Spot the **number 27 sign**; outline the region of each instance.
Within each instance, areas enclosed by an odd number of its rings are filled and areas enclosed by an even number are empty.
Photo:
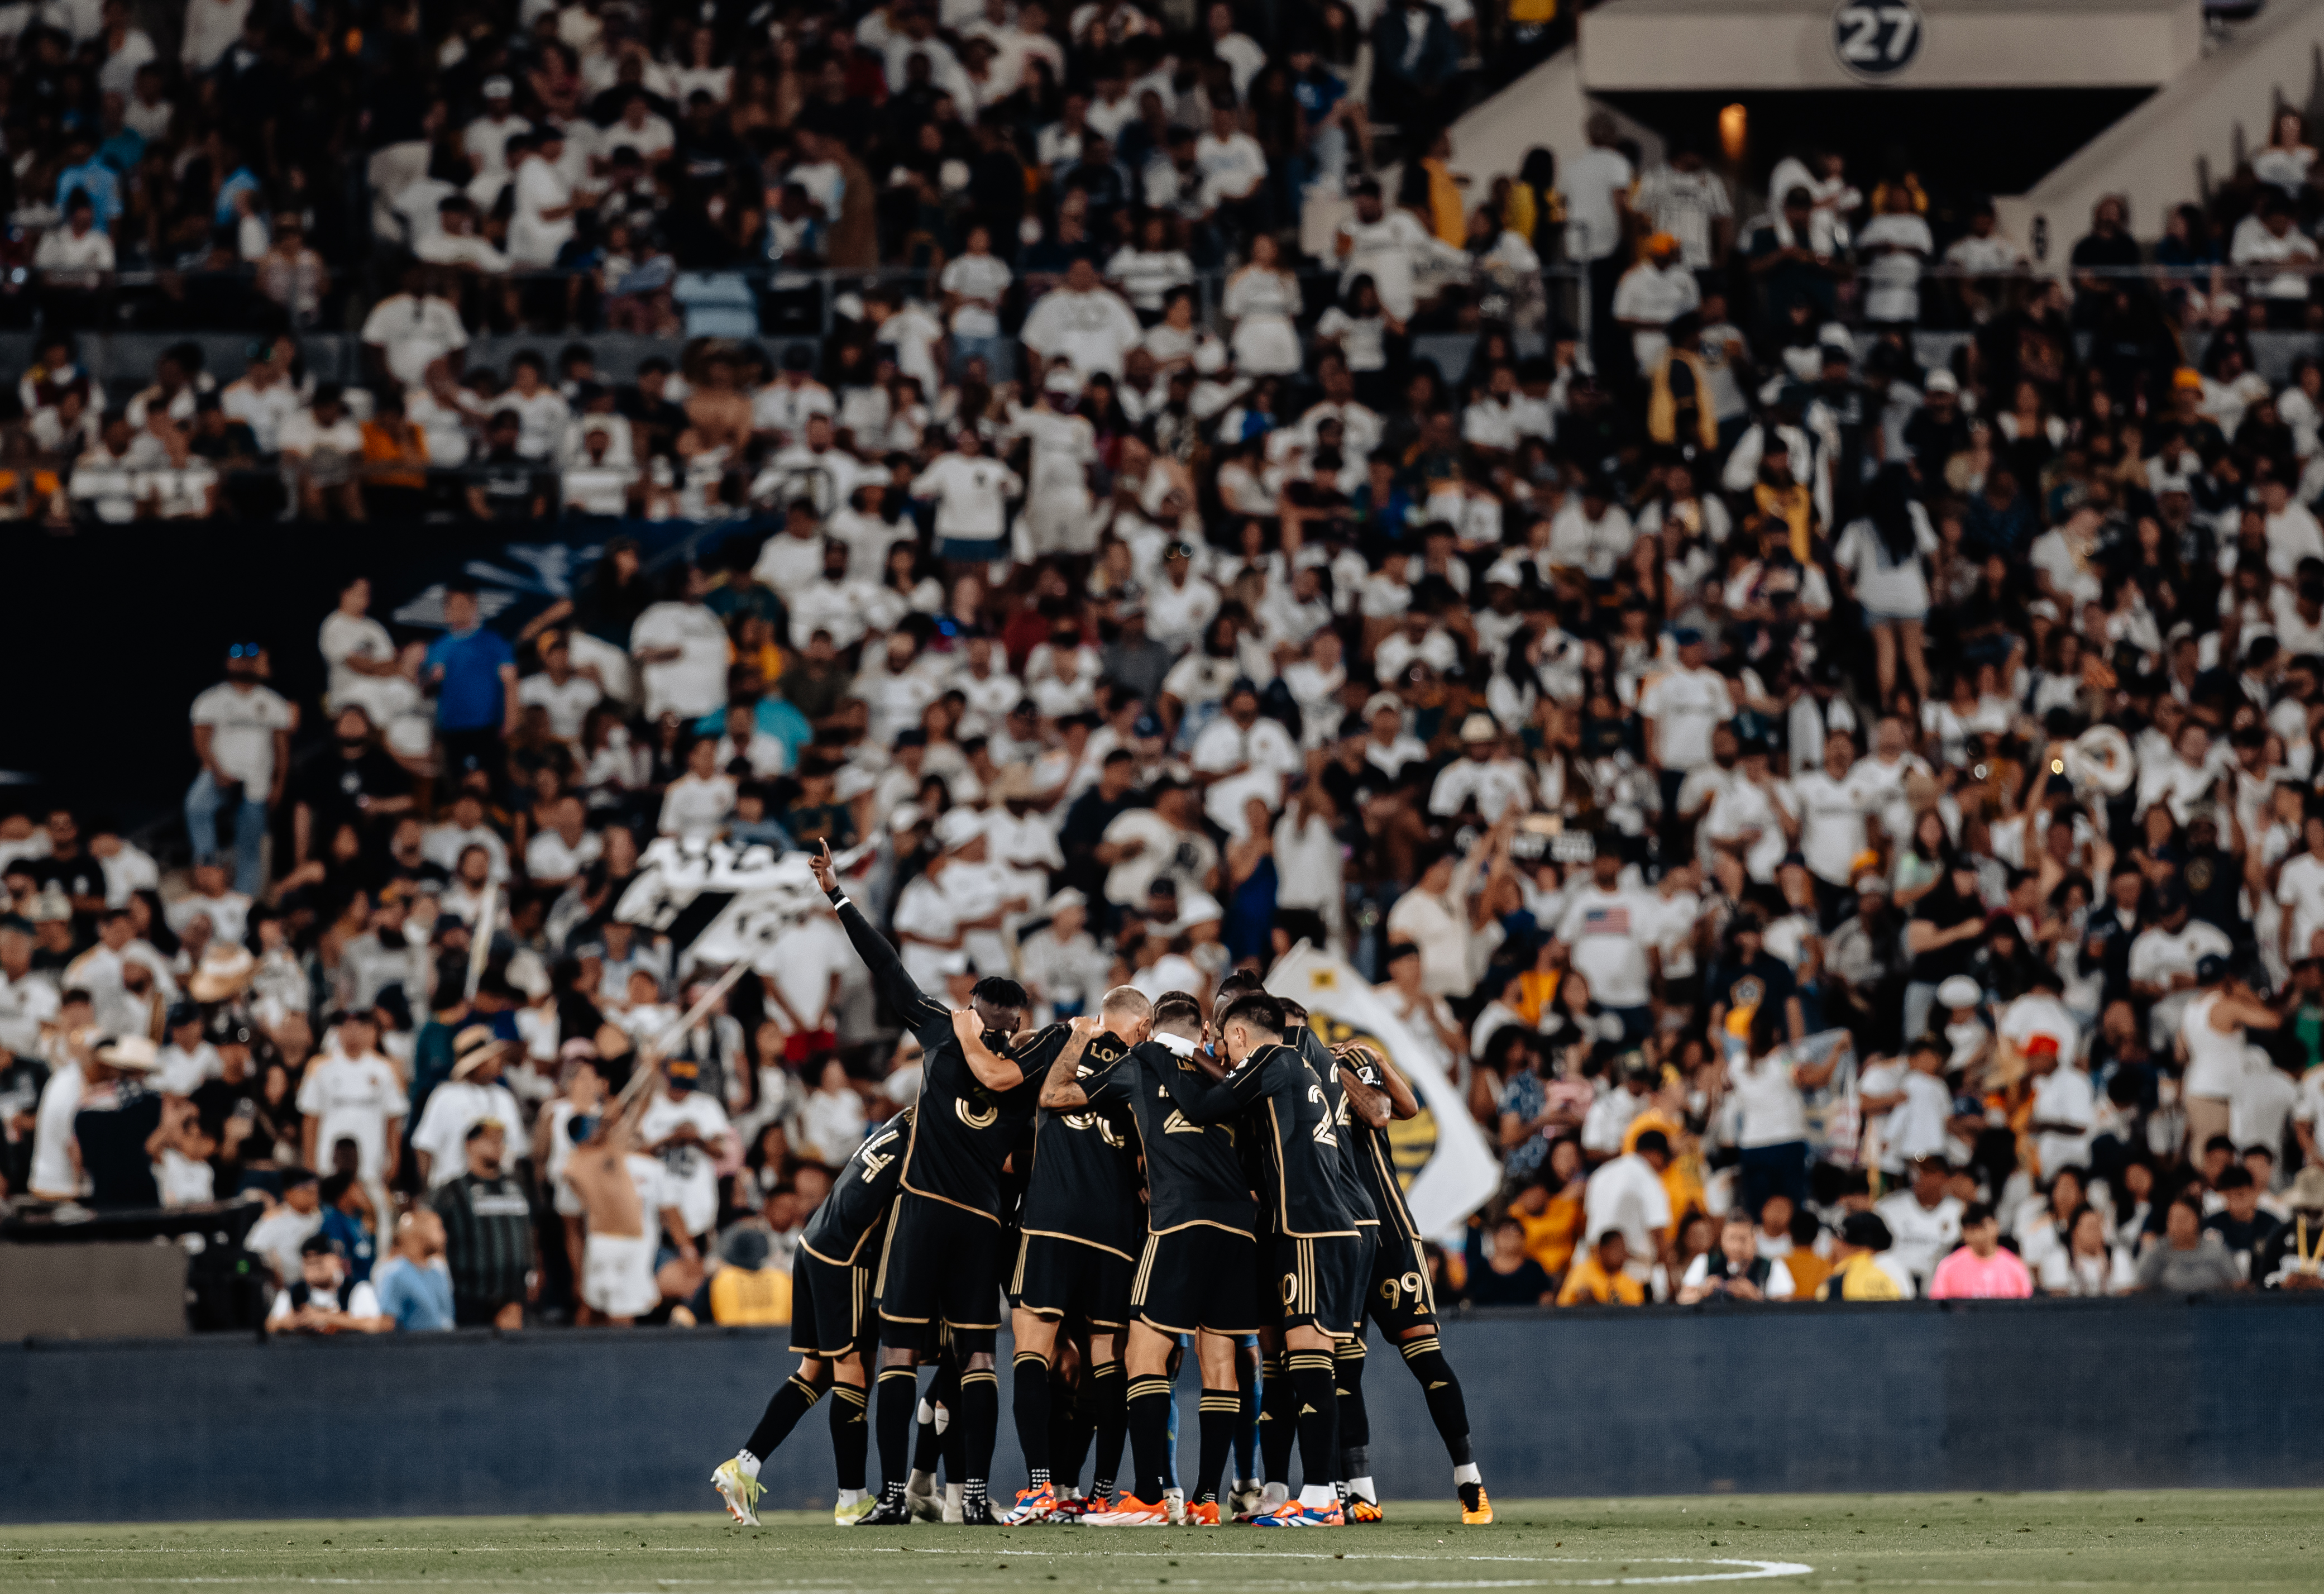
[[[1836,57],[1846,71],[1863,79],[1887,79],[1907,68],[1919,55],[1924,34],[1923,18],[1917,5],[1902,0],[1843,0],[1832,13],[1832,42]]]

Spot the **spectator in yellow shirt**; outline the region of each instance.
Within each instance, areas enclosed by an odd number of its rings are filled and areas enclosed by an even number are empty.
[[[1525,1248],[1552,1278],[1565,1272],[1578,1245],[1584,1214],[1586,1184],[1579,1144],[1568,1137],[1552,1144],[1546,1170],[1511,1202],[1508,1217],[1523,1227]]]
[[[1819,1301],[1894,1301],[1910,1298],[1913,1292],[1900,1284],[1881,1264],[1879,1254],[1891,1245],[1891,1235],[1884,1220],[1870,1212],[1852,1212],[1843,1220],[1834,1245],[1834,1270],[1815,1290]]]
[[[1644,1305],[1646,1298],[1645,1285],[1624,1271],[1629,1250],[1619,1228],[1609,1228],[1598,1238],[1593,1247],[1577,1259],[1558,1295],[1557,1305],[1565,1306],[1582,1303]]]

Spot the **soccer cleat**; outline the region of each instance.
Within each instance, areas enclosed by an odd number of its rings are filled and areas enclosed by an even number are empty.
[[[838,1526],[853,1526],[877,1509],[878,1502],[876,1497],[867,1492],[855,1501],[835,1504],[834,1510],[834,1524]]]
[[[1047,1520],[1055,1523],[1074,1523],[1081,1521],[1093,1513],[1110,1508],[1105,1501],[1077,1495],[1065,1495],[1058,1497]]]
[[[1259,1479],[1238,1481],[1226,1500],[1222,1502],[1222,1515],[1230,1515],[1238,1520],[1246,1519],[1260,1509],[1265,1488]]]
[[[943,1514],[940,1492],[933,1476],[915,1473],[908,1481],[905,1497],[906,1506],[913,1521],[942,1522]]]
[[[981,1496],[973,1499],[964,1499],[960,1508],[959,1523],[964,1525],[979,1526],[1000,1526],[1000,1520],[994,1513],[988,1499]]]
[[[1364,1499],[1360,1497],[1352,1497],[1345,1502],[1344,1514],[1348,1524],[1372,1524],[1383,1521],[1384,1514],[1379,1503]]]
[[[724,1461],[713,1473],[712,1482],[731,1517],[742,1525],[756,1526],[761,1524],[754,1508],[763,1491],[761,1483],[742,1472],[739,1457]]]
[[[1094,1527],[1131,1527],[1168,1525],[1169,1518],[1166,1506],[1160,1502],[1144,1502],[1132,1496],[1120,1496],[1113,1510],[1093,1513],[1083,1518],[1084,1525]]]
[[[1013,1525],[1048,1520],[1059,1511],[1060,1503],[1051,1485],[1046,1484],[1019,1490],[1012,1504],[1000,1515],[1002,1522]]]
[[[1186,1503],[1183,1488],[1174,1487],[1164,1490],[1163,1503],[1167,1521],[1172,1525],[1184,1525],[1186,1522]]]
[[[1216,1501],[1200,1501],[1187,1506],[1183,1524],[1195,1526],[1216,1526],[1221,1524],[1221,1506]]]
[[[875,1505],[871,1510],[857,1517],[852,1524],[857,1527],[883,1527],[910,1524],[918,1519],[908,1503],[882,1501]]]
[[[1495,1514],[1489,1497],[1481,1484],[1463,1484],[1459,1487],[1462,1507],[1461,1520],[1464,1525],[1490,1525],[1496,1521]]]
[[[1295,1500],[1286,1500],[1283,1505],[1258,1515],[1251,1520],[1256,1526],[1282,1528],[1337,1527],[1345,1525],[1346,1518],[1337,1502],[1323,1506],[1306,1506]]]

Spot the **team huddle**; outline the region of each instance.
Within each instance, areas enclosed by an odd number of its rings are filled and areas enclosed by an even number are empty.
[[[1380,1520],[1361,1384],[1368,1322],[1403,1356],[1449,1451],[1464,1524],[1490,1524],[1494,1513],[1474,1461],[1460,1384],[1443,1354],[1422,1244],[1395,1174],[1386,1125],[1420,1110],[1407,1081],[1370,1047],[1326,1048],[1296,1005],[1266,993],[1255,974],[1229,976],[1207,1017],[1193,996],[1110,990],[1097,1014],[1024,1033],[1030,1002],[1012,979],[977,979],[958,1011],[918,988],[894,950],[843,893],[821,851],[814,868],[881,998],[918,1038],[925,1056],[918,1099],[858,1147],[805,1229],[794,1271],[793,1346],[802,1359],[740,1450],[712,1476],[731,1515],[754,1524],[761,1464],[828,1392],[841,1524],[1072,1522],[1108,1527],[1223,1523],[1303,1528]],[[1001,1415],[996,1342],[1004,1289],[1015,1349],[1010,1405],[1028,1476],[1010,1506],[996,1511],[988,1490]],[[1176,1375],[1191,1350],[1202,1378],[1196,1476],[1180,1476],[1174,1441]],[[881,1484],[875,1496],[865,1483],[871,1439],[877,1438]],[[1125,1488],[1115,1486],[1126,1439],[1132,1469]],[[1302,1487],[1286,1485],[1296,1444]]]

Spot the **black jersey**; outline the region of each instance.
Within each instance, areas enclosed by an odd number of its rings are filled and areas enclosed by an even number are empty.
[[[1365,1188],[1382,1230],[1382,1244],[1389,1244],[1392,1231],[1416,1239],[1420,1237],[1396,1172],[1392,1145],[1386,1126],[1375,1127],[1352,1117],[1347,1127]],[[1382,1088],[1383,1081],[1377,1068],[1368,1062],[1355,1070],[1360,1080],[1375,1089]]]
[[[1249,1126],[1259,1135],[1266,1171],[1260,1193],[1272,1210],[1273,1232],[1294,1239],[1354,1235],[1371,1217],[1348,1153],[1340,1139],[1333,1094],[1313,1065],[1293,1046],[1271,1043],[1258,1050],[1223,1080],[1210,1084],[1199,1075],[1164,1077],[1176,1106],[1190,1122],[1213,1125],[1250,1113]]]
[[[1377,1224],[1380,1219],[1379,1208],[1363,1172],[1370,1126],[1354,1119],[1341,1073],[1341,1064],[1314,1030],[1303,1024],[1297,1031],[1296,1044],[1302,1057],[1321,1080],[1332,1113],[1335,1135],[1345,1155],[1330,1170],[1338,1175],[1341,1198],[1360,1225]]]
[[[872,928],[851,902],[838,907],[840,921],[872,976],[875,989],[918,1039],[924,1052],[923,1078],[901,1170],[901,1187],[918,1195],[969,1209],[1000,1226],[1003,1220],[1002,1164],[1027,1139],[1039,1088],[1037,1072],[1005,1091],[995,1091],[976,1078],[952,1029],[952,1010],[918,990],[892,946]],[[1064,1026],[1053,1026],[1011,1052],[1010,1061],[1039,1056],[1042,1068],[1065,1036]]]
[[[1024,1232],[1090,1244],[1133,1260],[1145,1231],[1130,1117],[1124,1105],[1096,1103],[1090,1107],[1064,1114],[1043,1108],[1038,1112],[1021,1226]],[[1085,1049],[1079,1069],[1086,1088],[1088,1075],[1125,1053],[1119,1037],[1101,1032]],[[1046,1072],[1057,1050],[1045,1047],[1040,1068]],[[1025,1066],[1030,1074],[1034,1069],[1029,1050]]]
[[[876,1259],[878,1243],[901,1183],[902,1155],[910,1130],[912,1108],[881,1126],[862,1143],[842,1168],[828,1194],[806,1223],[799,1244],[809,1253],[836,1265],[862,1265]]]
[[[1158,1039],[1125,1051],[1114,1036],[1101,1035],[1112,1044],[1102,1054],[1097,1041],[1092,1043],[1081,1087],[1093,1104],[1128,1112],[1135,1121],[1146,1163],[1148,1196],[1146,1222],[1150,1233],[1164,1233],[1195,1225],[1209,1225],[1248,1236],[1255,1234],[1256,1215],[1251,1180],[1240,1154],[1236,1130],[1227,1123],[1195,1125],[1179,1110],[1165,1081],[1181,1075],[1193,1089],[1208,1085],[1207,1076]]]

